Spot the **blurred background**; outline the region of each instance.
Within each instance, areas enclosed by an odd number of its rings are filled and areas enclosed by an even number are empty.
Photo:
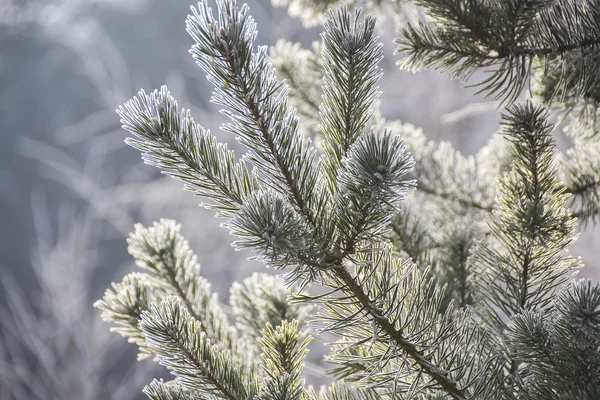
[[[149,91],[166,84],[182,108],[190,108],[196,120],[235,148],[239,147],[233,138],[218,131],[224,119],[210,102],[211,88],[187,52],[192,42],[185,31],[185,20],[192,0],[0,0],[0,399],[142,399],[141,389],[154,378],[167,375],[150,362],[135,362],[135,349],[117,335],[110,333],[92,304],[111,283],[135,268],[126,250],[125,239],[136,221],[149,224],[162,217],[174,218],[183,224],[182,232],[198,255],[205,275],[226,303],[231,282],[265,270],[263,265],[247,261],[249,253],[232,251],[231,238],[211,212],[198,207],[199,199],[183,191],[181,184],[142,164],[139,153],[122,143],[126,135],[114,110],[142,89]],[[474,90],[463,89],[461,83],[434,72],[408,73],[394,66],[399,56],[393,54],[394,24],[389,20],[381,23],[381,36],[385,46],[382,111],[386,118],[402,120],[423,128],[430,139],[451,141],[462,153],[474,154],[498,128],[497,104],[474,94]],[[319,29],[305,29],[300,22],[289,18],[284,9],[273,8],[268,0],[247,1],[259,28],[258,43],[272,45],[279,37],[300,42],[306,47],[319,38]],[[599,278],[600,229],[589,225],[572,250],[588,265],[579,275]],[[318,375],[317,365],[311,374]]]

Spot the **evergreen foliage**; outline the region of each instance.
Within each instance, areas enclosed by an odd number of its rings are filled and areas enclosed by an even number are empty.
[[[512,142],[515,161],[510,172],[506,173],[499,182],[498,204],[487,220],[495,240],[489,244],[481,242],[474,252],[474,262],[477,266],[476,284],[481,286],[479,292],[482,296],[481,303],[487,305],[483,320],[490,325],[496,325],[501,333],[506,327],[505,321],[523,310],[542,310],[546,308],[558,286],[568,280],[574,269],[579,267],[577,257],[565,255],[566,249],[575,239],[574,229],[575,221],[564,206],[566,198],[565,189],[556,179],[556,164],[553,156],[555,151],[550,134],[552,127],[546,123],[542,109],[528,105],[512,107],[504,121],[508,139]]]
[[[375,19],[343,6],[327,13],[322,41],[309,50],[280,40],[272,50],[254,44],[257,30],[247,5],[238,6],[234,0],[217,0],[213,9],[203,0],[187,19],[187,28],[195,43],[190,52],[215,87],[213,97],[230,121],[222,127],[245,145],[246,153],[236,156],[181,109],[164,87],[148,95],[142,91],[118,110],[124,127],[136,137],[127,143],[140,150],[145,161],[184,183],[186,188],[205,198],[234,236],[236,249],[251,249],[266,265],[285,270],[284,280],[260,273],[232,286],[230,299],[236,324],[232,325],[174,221],[163,220],[147,228],[137,225],[129,240],[129,250],[143,272],[130,273],[95,304],[114,329],[140,348],[140,358],[152,356],[176,377],[172,382],[153,381],[144,391],[152,399],[455,399],[598,399],[600,392],[600,286],[588,280],[570,281],[581,260],[566,253],[576,238],[577,223],[594,222],[600,209],[599,148],[594,118],[598,89],[599,5],[592,0],[531,1],[419,0],[423,20],[403,25],[398,42],[405,68],[434,67],[466,80],[479,67],[492,71],[480,89],[505,101],[503,128],[477,155],[465,157],[446,143],[428,142],[420,130],[402,122],[385,120],[377,110],[382,49],[375,34]],[[317,392],[307,385],[302,372],[313,330],[330,335],[331,385]],[[336,2],[291,1],[290,10],[315,23]],[[575,139],[573,148],[562,155],[552,139],[554,117],[577,121],[566,128]],[[514,103],[532,78],[531,101]]]
[[[522,399],[591,399],[600,397],[600,358],[598,351],[600,336],[599,327],[600,286],[587,280],[579,280],[571,283],[556,297],[549,312],[527,310],[516,316],[507,334],[510,350],[517,362],[521,363],[524,378],[521,383]]]

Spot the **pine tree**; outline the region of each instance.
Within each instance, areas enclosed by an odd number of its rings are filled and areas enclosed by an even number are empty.
[[[236,249],[251,249],[264,264],[286,271],[282,279],[260,273],[232,286],[230,301],[236,318],[233,325],[202,275],[197,259],[174,221],[162,220],[151,227],[136,226],[129,239],[129,251],[141,269],[114,285],[96,305],[115,330],[140,348],[140,358],[153,357],[176,377],[171,382],[153,381],[144,391],[152,399],[517,399],[600,399],[600,284],[572,278],[582,261],[567,253],[578,228],[594,222],[600,211],[600,150],[597,118],[600,101],[600,4],[595,0],[416,0],[422,18],[402,24],[397,43],[403,69],[435,68],[465,80],[480,68],[490,73],[478,86],[484,94],[503,100],[503,127],[476,156],[465,157],[448,144],[427,141],[421,131],[408,124],[385,120],[377,110],[382,49],[376,34],[375,19],[336,2],[290,1],[290,10],[310,23],[324,22],[322,40],[310,49],[282,41],[269,51],[264,45],[255,48],[256,26],[246,5],[238,6],[234,0],[217,0],[215,9],[202,0],[187,19],[187,29],[195,42],[190,52],[215,88],[212,99],[231,120],[222,127],[248,149],[242,156],[229,150],[180,107],[165,87],[148,94],[142,91],[118,110],[124,128],[134,135],[126,141],[141,152],[145,161],[184,183],[186,189],[206,199],[234,236]],[[326,332],[333,338],[329,356],[331,385],[316,392],[301,375],[311,336]],[[563,154],[558,150],[552,136],[556,120],[563,121],[575,145]],[[389,5],[370,1],[367,9],[380,11]],[[531,98],[516,102],[524,90]]]

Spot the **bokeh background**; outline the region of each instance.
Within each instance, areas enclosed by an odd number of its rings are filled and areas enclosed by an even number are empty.
[[[167,375],[150,362],[135,362],[135,350],[120,337],[110,333],[92,304],[112,282],[134,269],[124,241],[135,222],[149,224],[162,217],[177,219],[183,226],[182,231],[199,256],[204,273],[226,304],[230,284],[266,267],[246,260],[250,253],[234,251],[230,245],[232,238],[210,211],[198,208],[199,199],[183,191],[181,184],[142,164],[138,151],[126,147],[115,109],[142,89],[149,91],[166,84],[181,106],[192,110],[195,119],[237,149],[239,145],[218,129],[224,118],[210,102],[211,88],[187,51],[192,42],[185,31],[185,20],[192,0],[0,0],[0,399],[142,399],[141,389],[153,378]],[[398,70],[393,49],[394,23],[389,19],[379,26],[385,49],[382,107],[384,117],[401,120],[423,128],[429,139],[449,141],[466,154],[474,154],[498,128],[498,104],[475,94],[475,89],[464,89],[461,83],[434,72],[411,73]],[[319,28],[305,29],[299,21],[289,18],[284,9],[273,8],[268,0],[247,1],[260,29],[257,43],[271,45],[281,37],[307,45],[319,38]],[[600,229],[590,224],[571,251],[582,256],[586,267],[579,275],[600,278]],[[312,353],[308,379],[318,384],[321,370],[318,351]],[[557,141],[565,145],[566,139],[558,133]]]

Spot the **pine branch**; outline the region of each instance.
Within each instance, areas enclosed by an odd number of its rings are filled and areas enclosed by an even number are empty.
[[[594,399],[600,394],[600,380],[597,373],[600,368],[600,355],[598,351],[600,332],[600,288],[597,284],[593,285],[589,280],[582,280],[572,283],[563,289],[554,300],[550,314],[539,311],[525,311],[515,316],[507,334],[509,346],[513,357],[522,364],[524,380],[520,389],[522,398],[529,400],[547,400],[559,398],[569,398]]]
[[[136,261],[137,266],[147,271],[156,288],[166,296],[176,296],[207,335],[224,349],[230,349],[237,358],[237,341],[236,336],[229,324],[226,314],[222,310],[217,299],[211,292],[210,285],[200,274],[200,266],[194,253],[189,247],[188,243],[180,233],[181,226],[174,221],[163,219],[151,227],[146,228],[139,224],[135,225],[135,230],[128,239],[129,251]]]
[[[251,177],[244,160],[236,162],[234,153],[228,150],[226,145],[220,143],[203,128],[195,123],[187,110],[183,109],[179,111],[177,103],[171,96],[164,85],[160,91],[155,91],[148,95],[142,90],[137,97],[129,101],[117,110],[124,128],[140,139],[126,139],[129,145],[141,151],[146,163],[162,169],[167,174],[186,183],[186,188],[201,196],[210,198],[215,204],[204,205],[209,208],[216,208],[224,218],[232,214],[252,191],[256,190],[257,186],[255,179]]]
[[[257,52],[253,52],[253,43],[256,36],[256,25],[248,13],[247,4],[238,9],[234,1],[218,0],[218,17],[213,17],[212,12],[205,2],[200,4],[198,9],[192,8],[192,13],[186,21],[188,32],[196,42],[190,51],[201,68],[207,72],[208,78],[216,87],[213,97],[214,102],[225,107],[223,112],[231,118],[231,122],[223,128],[237,135],[238,139],[249,148],[248,157],[259,171],[258,177],[263,184],[281,193],[289,193],[289,200],[296,210],[314,226],[319,210],[315,209],[316,190],[319,178],[315,151],[298,131],[295,111],[287,106],[287,88],[278,81],[272,68],[267,61],[267,47],[259,47]]]
[[[305,388],[305,382],[300,377],[304,360],[308,351],[307,347],[310,341],[310,337],[302,338],[297,321],[291,321],[283,320],[275,329],[268,323],[263,331],[262,336],[259,340],[262,348],[263,370],[266,377],[262,382],[260,391],[256,400],[309,400],[309,395]]]
[[[258,385],[250,371],[245,371],[232,360],[229,351],[219,351],[216,346],[212,345],[200,325],[176,299],[170,296],[159,306],[153,305],[150,311],[143,312],[140,324],[148,344],[157,355],[161,364],[166,367],[176,376],[179,383],[188,390],[197,391],[201,394],[229,400],[252,400],[258,389]]]
[[[425,388],[438,388],[445,391],[452,398],[493,398],[500,385],[496,356],[491,354],[485,332],[478,329],[465,311],[456,313],[452,307],[441,313],[443,293],[411,264],[391,259],[388,249],[357,255],[355,276],[341,272],[326,283],[331,287],[341,287],[342,294],[318,299],[322,312],[318,316],[327,324],[324,329],[336,333],[340,338],[330,361],[342,365],[336,370],[339,377],[356,380],[358,384],[383,390],[399,391],[409,396],[420,394]]]
[[[374,250],[370,252],[356,254],[357,276],[352,276],[346,268],[331,269],[325,284],[333,289],[342,289],[341,297],[331,295],[312,299],[319,302],[323,311],[319,316],[327,325],[325,330],[338,334],[342,339],[333,359],[337,363],[342,363],[342,377],[351,376],[364,384],[373,384],[382,390],[389,389],[395,392],[397,386],[418,394],[424,387],[437,387],[446,391],[453,398],[475,398],[483,393],[492,396],[501,383],[494,381],[497,366],[494,355],[489,354],[485,334],[474,327],[466,315],[453,314],[453,308],[441,314],[442,294],[431,282],[421,278],[414,267],[392,261],[387,249]],[[346,364],[344,352],[361,345],[371,349],[363,358],[357,353],[351,353]],[[460,361],[463,357],[469,358],[468,364]]]
[[[529,80],[533,62],[540,62],[546,72],[551,64],[560,59],[558,71],[563,71],[559,80],[562,88],[569,87],[580,93],[598,83],[596,61],[600,47],[600,30],[598,5],[596,0],[579,1],[565,0],[558,5],[546,0],[511,0],[498,3],[479,0],[424,0],[418,2],[438,24],[434,26],[420,22],[418,27],[410,25],[402,30],[403,37],[398,39],[398,52],[406,52],[407,56],[399,63],[405,68],[418,69],[424,67],[431,67],[445,71],[450,70],[453,77],[467,79],[476,70],[482,67],[491,69],[491,76],[476,84],[482,87],[480,91],[511,102],[516,99]]]
[[[94,306],[102,311],[101,317],[105,321],[115,325],[110,331],[116,332],[127,339],[131,343],[137,345],[139,349],[138,360],[142,360],[150,356],[153,352],[148,347],[146,343],[145,337],[139,325],[139,320],[143,311],[149,309],[150,305],[161,298],[159,294],[153,289],[149,283],[149,278],[146,274],[136,273],[132,273],[125,276],[121,283],[112,283],[112,289],[106,290],[102,299],[95,302]]]
[[[140,224],[135,224],[135,230],[128,239],[128,249],[139,267],[148,271],[154,276],[158,285],[168,285],[167,292],[171,292],[183,302],[190,313],[202,325],[202,319],[187,294],[188,290],[194,290],[195,279],[200,272],[200,268],[196,261],[196,257],[189,248],[188,243],[179,235],[180,225],[172,220],[162,220],[158,223],[155,223],[153,227],[147,229]]]
[[[553,127],[546,122],[544,110],[528,104],[524,106],[516,106],[510,109],[504,123],[509,140],[513,143],[514,165],[510,173],[506,174],[500,182],[498,207],[488,220],[492,235],[500,246],[480,242],[475,251],[475,262],[479,276],[477,283],[479,295],[486,308],[484,319],[501,331],[505,326],[503,316],[509,317],[523,310],[542,310],[547,308],[556,287],[567,280],[574,269],[580,266],[577,258],[564,255],[565,250],[574,240],[574,221],[563,206],[567,196],[556,178],[557,168],[553,158],[555,147],[550,134]]]
[[[374,34],[375,20],[368,16],[362,20],[360,10],[351,14],[346,8],[329,14],[322,36],[323,44],[323,66],[324,70],[323,101],[321,108],[321,127],[324,137],[323,147],[325,154],[324,167],[330,181],[330,189],[334,189],[338,170],[341,166],[342,159],[346,156],[351,147],[364,132],[373,113],[372,107],[374,102],[380,94],[375,86],[382,74],[378,64],[383,56],[381,46]]]
[[[456,382],[448,375],[447,371],[442,370],[420,351],[416,347],[416,346],[404,337],[401,330],[396,329],[393,323],[387,318],[379,314],[379,312],[375,307],[375,301],[368,296],[352,276],[344,269],[340,269],[337,273],[337,277],[344,283],[345,287],[358,301],[364,310],[367,310],[379,328],[388,335],[393,342],[426,374],[440,386],[447,393],[454,399],[458,400],[467,399],[468,397],[467,393],[459,388]]]

